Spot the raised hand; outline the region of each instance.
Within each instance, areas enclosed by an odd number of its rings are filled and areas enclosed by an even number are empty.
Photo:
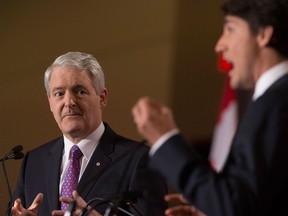
[[[169,194],[165,196],[165,200],[168,202],[177,202],[181,204],[168,208],[165,212],[166,216],[204,216],[206,215],[194,206],[188,203],[188,202],[184,197],[182,194]]]
[[[138,131],[149,143],[147,144],[153,145],[161,136],[170,131],[177,128],[175,124],[171,109],[163,105],[148,97],[144,97],[139,99],[132,109],[132,114],[134,118],[134,122],[136,123]]]
[[[37,214],[38,207],[39,207],[43,199],[43,194],[41,193],[39,193],[35,198],[33,202],[28,209],[25,209],[22,204],[20,199],[19,198],[15,200],[14,204],[11,210],[13,216],[36,216]]]

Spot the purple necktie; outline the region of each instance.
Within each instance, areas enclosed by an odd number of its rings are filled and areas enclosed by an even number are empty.
[[[77,145],[75,145],[71,148],[70,153],[70,159],[69,166],[65,175],[64,180],[61,191],[61,195],[63,196],[72,197],[72,192],[76,189],[78,182],[80,170],[80,162],[79,160],[83,154]],[[67,210],[69,204],[62,202],[61,203],[61,210]]]

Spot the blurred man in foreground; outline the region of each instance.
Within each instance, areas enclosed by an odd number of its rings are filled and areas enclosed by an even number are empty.
[[[147,97],[141,98],[133,108],[132,112],[139,132],[149,143],[152,147],[150,164],[152,168],[158,171],[194,205],[209,216],[254,215],[280,215],[288,211],[288,200],[284,198],[288,192],[288,173],[284,167],[288,162],[288,60],[288,0],[228,0],[222,6],[225,16],[223,32],[216,45],[215,49],[217,53],[222,53],[226,61],[230,62],[233,66],[229,74],[231,78],[231,86],[235,89],[254,89],[253,100],[242,119],[235,135],[227,161],[221,173],[217,173],[210,167],[208,162],[203,159],[195,151],[190,149],[180,133],[173,118],[172,111],[167,107]]]

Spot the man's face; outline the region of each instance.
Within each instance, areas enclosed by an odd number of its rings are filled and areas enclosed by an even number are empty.
[[[59,127],[63,134],[73,142],[77,143],[96,129],[102,120],[102,109],[107,105],[107,93],[106,89],[97,95],[88,74],[84,71],[70,67],[55,67],[52,72],[50,83],[50,93],[48,97],[50,108]]]
[[[232,64],[232,68],[229,73],[231,87],[235,89],[249,89],[253,88],[255,84],[255,80],[258,72],[257,63],[257,59],[259,55],[259,48],[257,44],[257,34],[253,34],[250,30],[248,23],[244,20],[238,17],[229,15],[225,17],[225,21],[224,25],[223,32],[217,43],[214,50],[218,53],[222,53],[225,60]]]

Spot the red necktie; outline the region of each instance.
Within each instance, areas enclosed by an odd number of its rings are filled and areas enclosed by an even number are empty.
[[[79,175],[80,171],[80,162],[79,160],[83,154],[77,145],[75,145],[71,148],[70,153],[70,159],[69,166],[65,175],[64,180],[61,191],[61,195],[63,196],[72,197],[72,193],[76,188],[78,184]],[[61,210],[65,210],[68,208],[69,204],[62,202],[61,203]]]

